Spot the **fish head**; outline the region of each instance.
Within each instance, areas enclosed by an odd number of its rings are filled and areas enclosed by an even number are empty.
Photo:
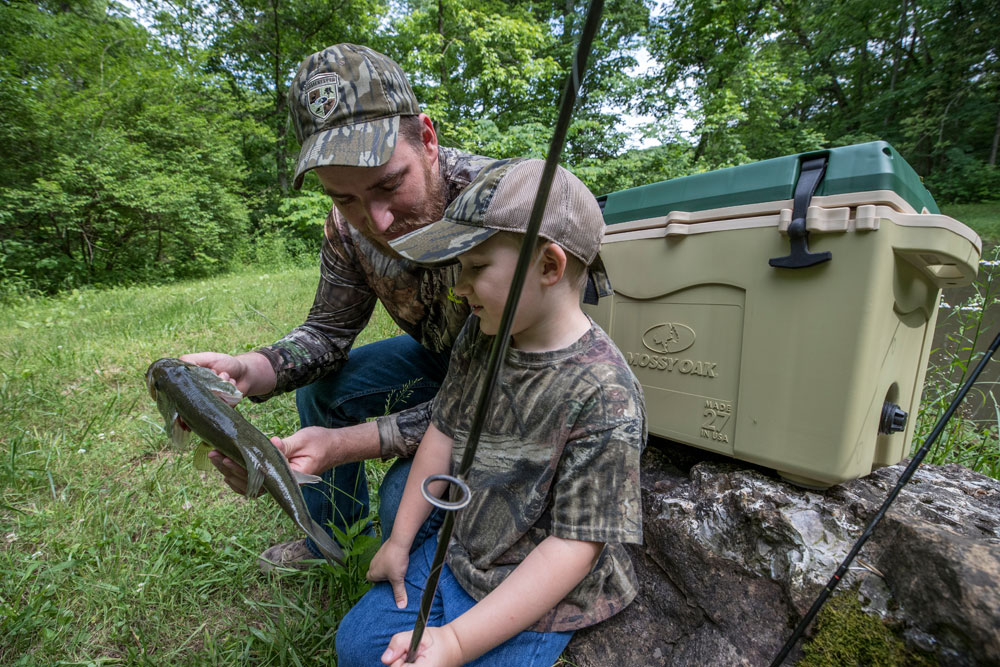
[[[151,396],[155,400],[159,412],[164,420],[164,429],[174,447],[178,449],[187,449],[190,445],[192,434],[190,430],[180,417],[179,412],[168,388],[168,377],[169,369],[186,364],[175,359],[161,359],[152,363],[146,371],[146,378],[147,388]]]

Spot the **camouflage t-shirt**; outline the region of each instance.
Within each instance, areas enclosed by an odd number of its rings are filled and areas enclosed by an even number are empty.
[[[278,394],[302,387],[342,367],[357,335],[365,328],[378,300],[401,329],[431,351],[445,351],[452,346],[469,313],[467,303],[449,296],[449,288],[455,284],[459,267],[426,268],[405,259],[388,257],[346,221],[334,206],[327,218],[321,252],[321,275],[313,305],[304,323],[273,344],[255,350],[268,358],[275,370],[277,378],[275,389],[269,394],[250,398],[259,402]],[[429,403],[378,421],[383,458],[413,453],[429,422]],[[492,159],[464,153],[452,148],[439,147],[439,168],[447,186],[446,203],[450,203]]]
[[[636,578],[623,544],[642,542],[639,460],[646,438],[646,423],[641,386],[605,332],[595,325],[575,343],[561,350],[534,354],[509,348],[467,479],[472,495],[471,503],[458,513],[446,560],[459,583],[477,601],[497,587],[546,536],[606,543],[592,571],[563,600],[530,629],[542,632],[576,630],[609,618],[630,603],[637,593]],[[432,423],[453,440],[452,471],[458,470],[483,382],[493,338],[480,332],[478,317],[470,317],[454,348],[447,376],[433,403]]]

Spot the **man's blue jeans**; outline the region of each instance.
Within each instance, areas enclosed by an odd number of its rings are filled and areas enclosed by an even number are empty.
[[[423,589],[430,571],[437,543],[437,536],[426,540],[411,553],[405,581],[408,606],[403,610],[396,607],[391,586],[387,581],[377,582],[347,614],[338,626],[336,638],[337,660],[340,665],[377,665],[392,636],[397,633],[412,630],[416,621]],[[490,666],[549,667],[555,663],[573,635],[573,631],[542,633],[525,630],[468,664],[478,667]],[[476,601],[464,591],[448,567],[443,565],[427,622],[427,626],[441,626],[453,620],[475,605]]]
[[[409,336],[402,335],[352,349],[346,363],[340,370],[298,390],[296,400],[301,426],[318,426],[334,428],[359,424],[370,418],[397,411],[432,400],[445,377],[450,353],[431,353]],[[344,531],[370,514],[369,495],[363,461],[338,466],[322,475],[323,482],[301,487],[312,518],[329,531],[328,522]],[[386,473],[380,487],[378,513],[384,540],[389,535],[403,492],[412,459],[397,459]],[[427,523],[418,540],[424,539],[438,527]],[[311,539],[307,539],[306,545],[318,559],[322,556]]]

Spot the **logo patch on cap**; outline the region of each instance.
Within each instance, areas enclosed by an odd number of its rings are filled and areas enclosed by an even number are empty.
[[[324,73],[314,77],[305,84],[305,90],[308,102],[308,107],[312,115],[322,120],[326,119],[336,107],[339,101],[340,76],[336,73]]]

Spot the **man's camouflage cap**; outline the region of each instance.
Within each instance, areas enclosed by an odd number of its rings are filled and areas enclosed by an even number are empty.
[[[448,263],[458,256],[482,243],[499,231],[522,233],[526,231],[545,164],[543,160],[517,158],[497,161],[482,170],[446,209],[442,219],[391,241],[390,246],[401,255],[418,263],[432,265]],[[557,167],[539,229],[539,236],[557,244],[582,261],[589,268],[588,298],[610,295],[611,289],[599,252],[605,226],[601,209],[595,197],[579,179],[563,167]]]
[[[302,62],[288,92],[288,102],[296,136],[301,145],[293,183],[295,189],[300,188],[306,171],[318,166],[379,166],[389,161],[398,140],[400,116],[420,114],[418,103],[402,70],[394,61],[367,47],[344,43],[331,46],[310,56]]]

